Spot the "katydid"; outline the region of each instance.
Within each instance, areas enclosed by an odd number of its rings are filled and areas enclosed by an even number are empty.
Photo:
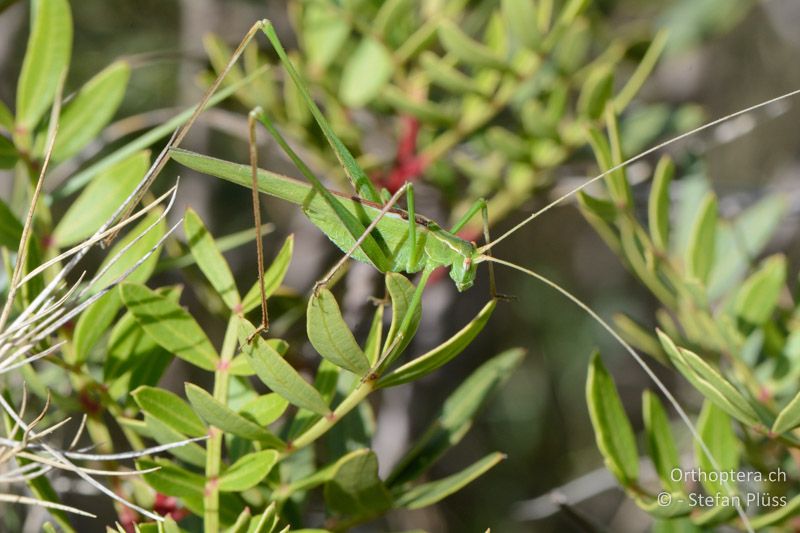
[[[238,54],[260,28],[265,33],[339,160],[355,190],[354,196],[328,190],[294,152],[262,110],[256,109],[250,114],[251,165],[240,165],[179,149],[175,141],[167,146],[168,156],[192,169],[228,180],[267,194],[299,205],[310,220],[346,253],[334,270],[349,257],[372,265],[382,272],[422,273],[409,308],[419,309],[422,293],[431,273],[436,267],[447,267],[458,291],[472,287],[479,263],[496,263],[516,269],[541,281],[557,290],[578,305],[614,337],[645,371],[679,415],[714,466],[716,461],[686,413],[665,385],[658,379],[649,366],[611,326],[574,295],[536,272],[491,256],[490,251],[494,246],[540,215],[594,182],[677,141],[746,113],[800,93],[796,90],[718,119],[660,144],[610,168],[580,185],[528,217],[493,242],[489,239],[486,202],[480,200],[448,231],[416,212],[413,185],[408,183],[390,198],[379,193],[344,145],[337,137],[310,95],[286,54],[269,22],[261,21],[254,26],[237,49]],[[305,182],[257,168],[254,146],[255,120],[263,124],[306,178]],[[399,329],[398,339],[387,349],[367,379],[378,375],[388,367],[399,354],[402,337],[407,334],[413,313],[409,311]],[[485,244],[480,246],[460,238],[455,234],[478,213],[483,217]],[[262,302],[262,328],[267,326],[266,302]],[[404,194],[407,202],[407,210],[397,208],[397,203]],[[330,273],[318,283],[315,292],[330,280]],[[750,526],[746,516],[738,508],[743,524]],[[490,269],[492,296],[496,297],[493,276]],[[259,218],[258,202],[254,195],[254,208]],[[235,55],[221,77],[236,59]]]

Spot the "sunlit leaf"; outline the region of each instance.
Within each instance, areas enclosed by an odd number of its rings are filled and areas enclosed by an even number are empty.
[[[219,358],[210,341],[203,330],[186,310],[167,298],[142,285],[124,283],[121,287],[122,300],[147,334],[168,351],[190,363],[203,369],[212,371],[216,369]]]
[[[92,234],[113,215],[115,211],[132,192],[144,175],[150,164],[149,152],[141,151],[100,173],[70,206],[55,228],[53,237],[58,247],[64,248],[79,242]]]
[[[126,61],[116,61],[91,78],[64,107],[60,118],[58,134],[52,156],[54,161],[63,161],[73,156],[98,136],[99,132],[111,121],[123,98],[131,69]],[[39,155],[43,154],[45,146],[45,137],[41,134],[37,139],[36,150]]]
[[[194,210],[188,208],[184,215],[184,228],[189,248],[200,269],[231,311],[237,308],[241,302],[233,275],[227,262],[219,250],[213,237],[208,231],[200,218]]]
[[[251,366],[263,383],[293,404],[307,409],[320,415],[327,415],[330,410],[318,391],[302,378],[292,366],[284,360],[282,356],[258,336],[253,337],[252,342],[248,342],[247,338],[252,334],[255,328],[243,318],[240,322],[239,337],[242,348],[250,361]]]
[[[225,492],[237,492],[246,490],[258,484],[269,472],[277,462],[278,458],[278,452],[274,450],[263,450],[265,451],[254,452],[243,457],[237,461],[226,470],[222,474],[219,479],[219,490]]]
[[[320,355],[335,364],[354,373],[359,376],[365,376],[370,370],[370,365],[366,356],[357,343],[352,333],[342,317],[341,312],[333,294],[327,289],[323,288],[309,299],[307,314],[307,332],[309,340]]]
[[[342,75],[339,96],[344,104],[353,107],[361,107],[371,102],[390,79],[394,70],[392,56],[383,44],[372,38],[364,37],[353,52],[347,58]]]
[[[226,432],[249,440],[260,441],[271,447],[283,447],[283,443],[273,434],[259,425],[240,415],[219,401],[206,391],[194,384],[185,383],[186,396],[197,414],[208,423]]]
[[[142,410],[161,421],[176,431],[192,437],[204,436],[207,432],[206,427],[200,419],[186,402],[173,393],[166,390],[154,387],[143,386],[132,392],[133,398]]]
[[[603,364],[599,354],[595,352],[592,357],[587,378],[586,392],[590,415],[598,447],[602,454],[609,469],[622,484],[627,486],[636,482],[639,474],[639,461],[635,438],[631,424],[625,412],[613,380]]]
[[[32,18],[32,25],[17,87],[16,118],[16,128],[29,135],[45,112],[53,102],[60,76],[65,73],[70,59],[73,33],[71,12],[68,0],[38,0],[33,3],[31,12]]]

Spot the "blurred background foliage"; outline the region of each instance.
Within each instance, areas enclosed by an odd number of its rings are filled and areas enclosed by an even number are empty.
[[[72,3],[76,33],[67,93],[118,58],[128,58],[133,72],[115,122],[89,156],[128,141],[135,132],[163,123],[179,107],[191,105],[252,22],[266,16],[274,21],[336,129],[374,179],[391,190],[405,179],[419,180],[419,211],[446,225],[479,195],[489,198],[492,230],[498,232],[596,172],[596,162],[583,134],[588,121],[602,127],[604,118],[591,110],[591,94],[606,87],[618,95],[651,49],[663,47],[660,61],[642,89],[618,107],[623,151],[627,156],[699,123],[798,86],[796,26],[800,13],[791,1],[706,0],[565,2],[583,9],[564,24],[558,45],[537,38],[537,28],[521,26],[508,1],[352,2],[209,0],[162,1],[84,0]],[[520,345],[531,350],[523,368],[504,387],[466,440],[438,464],[433,472],[451,472],[497,448],[510,457],[475,484],[431,509],[398,513],[387,518],[393,530],[418,527],[436,531],[474,530],[490,525],[497,531],[566,531],[574,523],[543,500],[521,504],[580,477],[578,489],[594,495],[577,508],[615,531],[646,530],[650,519],[618,490],[607,474],[585,475],[603,466],[594,441],[583,392],[589,352],[598,345],[632,419],[638,422],[641,390],[651,385],[628,357],[591,320],[556,293],[507,271],[499,276],[500,291],[517,296],[518,302],[500,307],[482,335],[456,363],[409,388],[391,389],[381,399],[375,446],[382,465],[395,461],[410,438],[423,430],[449,392],[487,357],[503,348]],[[791,182],[797,167],[797,113],[788,106],[690,139],[669,149],[677,167],[672,199],[695,205],[709,185],[718,193],[720,215],[731,220],[769,194],[783,195],[785,214],[766,250],[787,249],[788,272],[796,272],[797,188]],[[605,317],[621,311],[652,329],[657,300],[630,275],[576,209],[555,209],[493,251],[500,257],[541,271],[573,290]],[[187,142],[194,151],[246,162],[246,111],[257,103],[270,111],[310,165],[340,190],[347,190],[340,170],[289,85],[270,84],[270,73],[203,117]],[[276,334],[292,339],[303,335],[299,297],[339,253],[291,207],[265,199],[266,215],[275,227],[265,242],[271,258],[287,233],[295,233],[295,261],[276,300]],[[248,192],[203,176],[185,175],[179,201],[197,210],[215,235],[225,235],[249,227]],[[426,293],[424,327],[415,340],[420,350],[439,341],[473,316],[488,297],[485,282],[460,295],[444,279]],[[0,2],[0,99],[11,103],[24,51],[28,9],[24,2]],[[353,265],[345,280],[347,298],[342,304],[349,322],[366,328],[366,297],[382,279],[361,265]],[[198,291],[190,309],[216,342],[223,333],[216,302]],[[646,213],[651,165],[631,167],[632,214]],[[248,284],[255,279],[254,250],[246,246],[229,254],[235,276]],[[56,169],[48,185],[57,200],[82,156]],[[699,410],[699,396],[669,372],[661,372],[680,399]],[[292,167],[271,147],[265,147],[261,166],[293,173]],[[163,384],[181,390],[188,366],[171,367]],[[270,55],[248,53],[241,76],[253,71]],[[165,267],[156,279],[161,285],[185,280]],[[67,204],[54,202],[54,218],[59,218]],[[563,2],[554,2],[553,13],[562,14]],[[676,218],[690,220],[691,206]],[[498,55],[512,60],[496,65]]]

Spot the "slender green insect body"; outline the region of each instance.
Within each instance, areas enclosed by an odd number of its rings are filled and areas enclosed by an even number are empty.
[[[464,240],[440,227],[436,222],[419,215],[415,215],[416,236],[416,251],[409,246],[409,212],[395,208],[381,218],[372,234],[378,245],[390,260],[389,265],[379,265],[370,259],[361,248],[356,248],[352,254],[353,258],[372,265],[382,272],[397,272],[416,273],[427,267],[447,267],[458,290],[465,291],[474,284],[478,264],[484,259],[475,244]],[[258,169],[258,187],[261,192],[301,206],[307,217],[332,241],[345,252],[352,249],[356,240],[336,218],[336,213],[311,184],[265,170]],[[229,162],[181,149],[173,149],[170,153],[173,160],[193,170],[220,178],[250,188],[252,170],[249,166]],[[331,191],[340,205],[357,218],[365,227],[378,216],[383,206],[361,198]],[[417,260],[410,263],[412,251]]]
[[[309,219],[349,256],[374,266],[382,272],[423,273],[408,309],[420,307],[422,291],[432,270],[437,267],[447,267],[458,290],[464,291],[473,285],[478,263],[487,262],[490,268],[490,282],[493,288],[492,262],[521,271],[545,283],[569,298],[600,324],[631,354],[673,406],[715,469],[719,470],[717,462],[697,429],[671,392],[627,342],[607,323],[578,298],[548,279],[528,269],[491,257],[488,250],[543,213],[594,182],[677,141],[756,109],[800,93],[796,90],[710,122],[649,149],[608,169],[558,198],[492,241],[488,239],[486,204],[479,200],[449,232],[432,221],[416,214],[414,206],[413,186],[407,185],[391,199],[395,202],[401,193],[406,194],[408,210],[397,209],[392,202],[383,204],[380,196],[353,157],[332,130],[288,58],[269,21],[261,21],[254,26],[237,50],[242,49],[258,28],[266,34],[343,167],[358,196],[351,196],[327,190],[292,150],[262,112],[257,113],[260,120],[307,179],[303,182],[261,169],[256,171],[255,184],[259,191],[299,205]],[[248,187],[254,187],[253,166],[240,165],[179,149],[171,143],[168,156],[186,167]],[[412,312],[407,312],[395,342],[382,356],[376,368],[363,378],[380,375],[399,354],[411,325]],[[480,248],[454,234],[479,211],[483,214],[486,243]],[[736,507],[745,528],[752,531],[744,509]],[[329,274],[319,285],[323,285],[331,279]]]

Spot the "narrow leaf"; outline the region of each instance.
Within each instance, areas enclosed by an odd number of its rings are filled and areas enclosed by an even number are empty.
[[[219,250],[215,241],[195,211],[191,209],[187,209],[184,216],[184,228],[189,248],[199,267],[212,286],[218,293],[229,309],[234,310],[240,305],[241,301],[233,275],[227,262]]]
[[[438,27],[438,35],[443,47],[460,60],[467,64],[479,67],[486,67],[500,70],[504,70],[508,69],[506,61],[485,45],[474,40],[463,32],[454,22],[448,20],[441,23]]]
[[[717,219],[717,204],[716,197],[709,193],[704,200],[693,225],[687,252],[687,273],[702,282],[706,281],[714,263],[715,246]]]
[[[462,439],[471,426],[474,417],[490,395],[500,387],[514,372],[519,366],[525,353],[522,349],[512,349],[495,356],[475,370],[446,400],[439,415],[413,447],[397,464],[387,479],[387,486],[396,487],[415,479],[437,461],[442,454]]]
[[[0,169],[10,169],[14,167],[19,158],[19,154],[16,148],[12,142],[4,136],[0,134]]]
[[[800,426],[800,392],[781,410],[772,427],[772,432],[778,435],[782,434]]]
[[[489,301],[473,320],[449,339],[427,353],[415,359],[380,379],[377,384],[378,388],[394,386],[417,380],[441,367],[458,355],[470,344],[487,323],[496,305],[496,300]]]
[[[329,509],[336,513],[353,518],[374,516],[392,506],[391,496],[378,475],[378,461],[374,452],[364,448],[361,453],[352,455],[345,461],[339,463],[335,473],[326,484],[324,492],[326,503]]]
[[[293,235],[289,235],[286,239],[280,250],[273,261],[264,273],[264,278],[265,296],[268,298],[279,288],[288,270],[292,259],[294,239]],[[254,309],[260,304],[261,298],[261,294],[257,281],[243,299],[243,312],[246,313]]]
[[[240,343],[244,352],[247,356],[253,369],[262,382],[293,404],[323,416],[328,414],[330,410],[318,391],[302,378],[292,366],[284,360],[282,356],[258,336],[254,337],[251,343],[247,342],[247,338],[255,329],[247,320],[241,319],[239,331]]]
[[[70,59],[73,33],[70,7],[67,0],[39,0],[33,4],[31,12],[33,22],[17,87],[16,118],[16,128],[29,135],[53,101],[61,75],[66,71]]]
[[[613,88],[613,69],[608,65],[603,64],[595,67],[591,70],[582,87],[578,102],[578,112],[583,116],[593,120],[598,119],[603,113],[607,103],[611,97]]]
[[[639,473],[639,464],[635,438],[631,424],[625,412],[613,380],[603,364],[599,354],[595,351],[590,364],[586,387],[587,403],[598,447],[602,454],[609,469],[622,484],[626,486],[636,483]]]
[[[376,97],[391,78],[394,68],[392,56],[383,44],[371,37],[365,37],[348,57],[344,66],[339,89],[339,97],[345,105],[352,107],[360,107],[369,103]]]
[[[54,161],[63,161],[73,156],[98,136],[99,132],[110,122],[122,101],[131,71],[129,64],[124,61],[116,61],[90,79],[79,91],[76,96],[65,105],[59,123],[59,130],[52,156]],[[45,144],[44,135],[37,139],[37,153],[43,155]]]
[[[469,467],[456,474],[447,477],[443,479],[421,485],[412,489],[398,497],[395,506],[399,508],[418,509],[432,505],[461,489],[482,475],[504,459],[506,454],[495,452],[478,461]]]
[[[731,418],[722,410],[715,406],[712,402],[706,401],[698,421],[698,431],[712,456],[713,460],[708,456],[698,443],[695,444],[695,451],[700,471],[710,474],[717,472],[733,472],[738,469],[740,453],[739,442],[734,432]],[[722,482],[714,480],[713,476],[705,476],[700,479],[708,494],[716,494],[727,495],[736,493],[735,481]]]
[[[764,260],[761,267],[746,280],[737,293],[734,300],[734,311],[739,318],[752,325],[762,325],[769,319],[778,303],[778,299],[786,281],[786,258],[782,255],[775,255]]]
[[[278,458],[278,452],[274,450],[265,450],[249,454],[241,458],[228,468],[219,478],[219,490],[225,492],[238,492],[246,490],[255,486],[266,476],[277,462]]]
[[[288,406],[288,401],[276,393],[271,393],[265,395],[259,396],[248,402],[240,409],[239,414],[253,421],[259,425],[264,427],[276,421],[284,413]]]
[[[341,368],[348,370],[361,377],[365,376],[370,370],[370,365],[366,356],[357,343],[352,333],[342,317],[341,312],[333,294],[327,289],[323,288],[309,299],[307,315],[307,331],[309,340],[319,354]]]
[[[132,396],[141,409],[146,413],[161,421],[171,428],[185,435],[192,437],[204,436],[207,432],[206,427],[200,419],[186,402],[173,393],[163,389],[147,386],[143,386],[132,392]]]
[[[141,180],[149,167],[150,159],[148,151],[141,151],[121,161],[99,174],[71,205],[56,227],[53,235],[56,245],[61,248],[67,247],[79,242],[93,234],[114,212],[130,194]]]
[[[671,492],[683,492],[682,482],[675,480],[672,474],[673,470],[680,467],[680,463],[676,445],[669,426],[669,422],[663,406],[657,396],[648,390],[643,394],[643,415],[646,433],[647,448],[656,470],[664,488]]]
[[[203,330],[186,310],[164,296],[160,295],[143,285],[126,283],[121,286],[121,293],[123,301],[145,332],[161,346],[178,357],[200,368],[211,371],[216,369],[219,358],[210,341]]]
[[[668,156],[664,156],[659,161],[654,173],[654,177],[649,199],[648,207],[649,227],[651,238],[655,246],[663,252],[669,249],[669,208],[670,204],[669,191],[670,184],[675,170],[674,164]]]
[[[149,251],[158,243],[165,234],[167,229],[165,220],[158,221],[158,217],[162,214],[161,208],[156,208],[145,216],[136,226],[113,246],[102,263],[99,270],[103,270],[110,264],[107,270],[98,278],[93,287],[89,290],[89,294],[94,294],[114,282],[121,276],[128,271]],[[138,268],[129,274],[125,281],[132,283],[145,283],[153,272],[158,260],[158,253],[153,253],[148,259],[141,263]],[[122,252],[119,258],[115,259],[118,252]],[[138,238],[137,242],[131,243]]]
[[[385,351],[394,343],[406,314],[409,312],[409,308],[416,288],[406,277],[401,274],[393,272],[388,272],[385,279],[386,285],[392,304],[392,319],[389,331],[387,335],[384,350]],[[421,319],[421,309],[419,306],[413,311],[414,315],[407,331],[403,332],[404,336],[403,340],[393,348],[393,352],[398,354],[404,350],[415,334]]]
[[[206,391],[194,384],[185,383],[185,391],[188,399],[197,414],[208,423],[228,433],[250,440],[261,441],[271,447],[283,447],[282,441],[261,426],[243,417],[219,401]]]

